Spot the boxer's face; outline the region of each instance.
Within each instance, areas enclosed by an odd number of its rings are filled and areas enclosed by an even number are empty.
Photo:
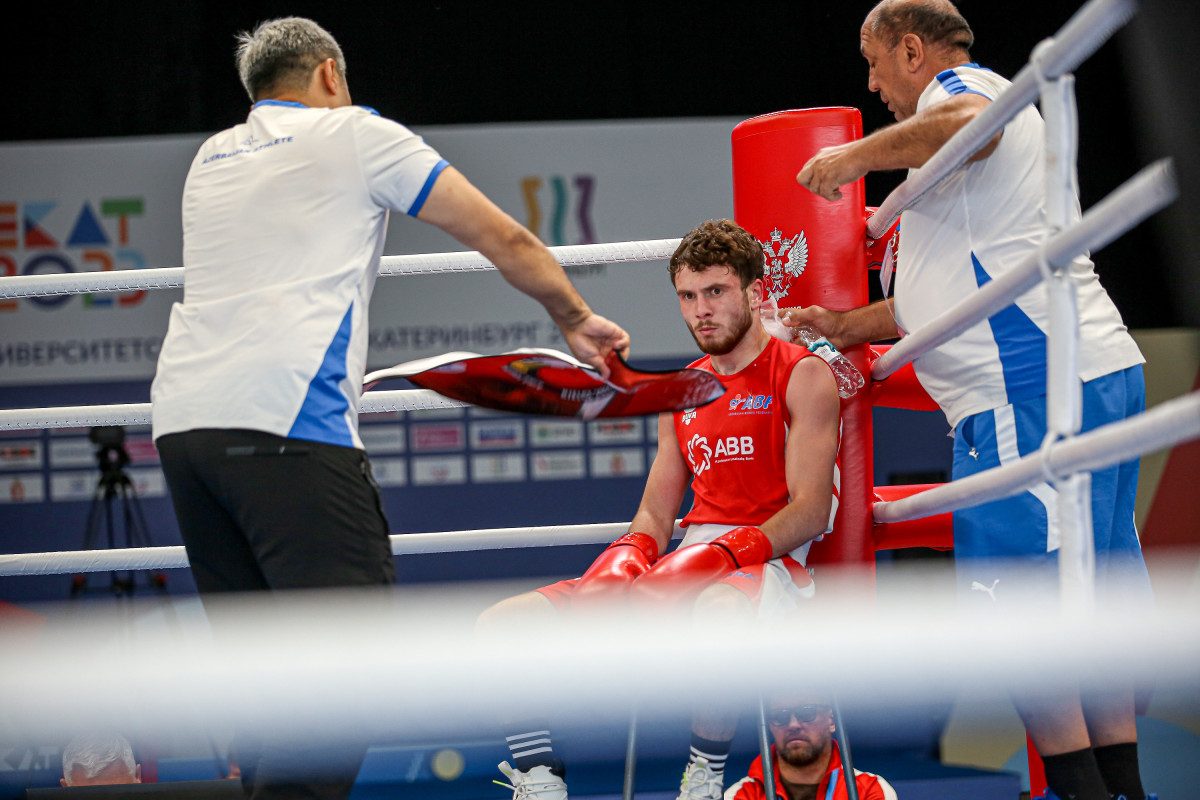
[[[906,119],[915,113],[920,92],[913,93],[907,68],[907,52],[903,39],[896,47],[889,50],[885,42],[873,36],[870,31],[870,20],[860,32],[860,49],[868,64],[868,87],[870,91],[879,93],[881,101],[885,103],[898,121]]]
[[[729,266],[714,265],[697,272],[685,266],[676,273],[675,284],[682,314],[698,347],[709,355],[723,355],[734,349],[749,329],[753,321],[751,297],[761,290],[760,281],[755,281],[745,289],[741,288],[739,278]]]

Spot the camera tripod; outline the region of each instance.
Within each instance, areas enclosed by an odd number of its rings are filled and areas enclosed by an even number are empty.
[[[148,528],[134,485],[125,468],[131,461],[124,444],[125,429],[114,425],[90,428],[89,439],[98,446],[96,454],[100,469],[100,475],[88,512],[83,549],[149,547],[150,543]],[[112,571],[110,591],[116,597],[131,596],[137,588],[134,572],[123,573]],[[74,575],[70,597],[77,597],[88,591],[86,574]],[[148,586],[165,594],[166,576],[158,571],[149,576]],[[124,534],[124,544],[117,543],[116,507],[119,498]],[[101,528],[105,531],[101,540]]]

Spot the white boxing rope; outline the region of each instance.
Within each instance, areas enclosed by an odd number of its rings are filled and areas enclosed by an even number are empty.
[[[967,613],[929,593],[925,575],[920,581],[890,582],[887,603],[874,602],[875,592],[826,580],[838,599],[815,614],[749,621],[737,632],[743,641],[771,641],[771,656],[747,671],[744,647],[709,647],[697,658],[697,647],[712,631],[646,610],[576,615],[551,636],[477,626],[478,613],[496,601],[495,587],[433,587],[376,595],[358,591],[292,597],[284,604],[276,597],[207,597],[203,616],[185,607],[171,618],[150,606],[73,609],[31,636],[15,629],[0,665],[0,702],[6,726],[33,741],[65,741],[76,731],[100,726],[147,739],[181,730],[227,730],[230,723],[275,735],[314,734],[329,742],[365,737],[380,741],[460,741],[517,709],[585,719],[600,729],[626,730],[631,706],[645,719],[690,712],[696,697],[726,684],[765,692],[796,687],[798,679],[852,700],[857,708],[892,709],[901,698],[895,717],[902,720],[915,700],[952,699],[967,674],[973,684],[1003,690],[1044,687],[1046,674],[1085,674],[1093,681],[1118,680],[1135,673],[1153,681],[1156,692],[1197,691],[1200,629],[1195,623],[1196,594],[1180,578],[1157,584],[1154,609],[1121,606],[1102,614],[1058,614],[1015,597],[989,607],[989,614]],[[629,675],[656,674],[675,664],[687,664],[667,681],[631,681]],[[863,658],[864,640],[887,658]]]
[[[0,431],[123,425],[148,425],[151,421],[151,403],[146,403],[18,409],[0,409]],[[364,394],[360,401],[359,413],[364,414],[397,411],[416,411],[467,407],[467,403],[451,399],[427,389],[371,391]]]
[[[582,266],[598,264],[627,263],[669,259],[680,243],[681,238],[580,245],[556,246],[548,248],[562,266]],[[397,256],[386,256],[381,259],[380,276],[391,276],[489,270],[495,269],[493,264],[476,251],[466,252]]]
[[[1038,64],[1027,64],[1013,79],[1011,85],[974,119],[961,129],[909,178],[892,191],[867,222],[867,236],[873,240],[883,236],[899,216],[975,153],[1018,113],[1039,96],[1038,77],[1056,78],[1072,70],[1092,54],[1136,13],[1137,0],[1093,0],[1079,10],[1047,44],[1036,52]]]
[[[468,530],[460,531],[395,534],[390,536],[393,555],[407,555],[609,543],[628,531],[630,522]],[[0,577],[24,575],[75,574],[95,572],[187,568],[189,564],[184,546],[151,547],[0,555]],[[673,539],[682,539],[683,530],[677,520],[673,530]]]
[[[179,288],[184,285],[184,267],[0,277],[0,299],[92,292],[117,292]],[[650,261],[668,259],[681,241],[677,238],[653,240],[549,247],[550,251],[561,264],[568,266]],[[476,251],[462,252],[385,256],[381,258],[379,276],[393,276],[493,270],[495,266]]]
[[[1097,428],[1050,446],[1048,455],[1041,451],[1030,454],[1013,463],[970,476],[896,501],[874,503],[874,521],[881,523],[899,522],[940,514],[1010,496],[1046,480],[1047,472],[1056,476],[1102,468],[1157,450],[1200,438],[1200,392],[1193,393],[1165,402],[1137,416]]]
[[[1179,194],[1171,159],[1163,159],[1144,168],[1085,213],[1080,221],[1056,234],[1036,253],[1032,254],[1014,268],[986,284],[974,293],[924,326],[908,334],[874,363],[871,373],[872,380],[883,380],[906,364],[927,353],[1001,310],[1043,280],[1040,259],[1043,255],[1050,266],[1065,267],[1077,255],[1104,247],[1151,215],[1171,204]]]

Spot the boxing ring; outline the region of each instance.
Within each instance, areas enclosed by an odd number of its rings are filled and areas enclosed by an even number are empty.
[[[1141,666],[1136,654],[1154,652],[1161,661],[1160,679],[1195,687],[1191,666],[1200,661],[1200,635],[1186,606],[1195,589],[1186,587],[1154,616],[1092,616],[1091,536],[1085,535],[1082,509],[1088,505],[1087,471],[1200,438],[1200,393],[1193,392],[1121,422],[1079,435],[1078,329],[1067,266],[1074,257],[1103,247],[1172,202],[1177,193],[1169,162],[1153,163],[1070,224],[1077,142],[1071,72],[1133,15],[1136,4],[1127,0],[1092,0],[1054,38],[1040,44],[1012,86],[887,198],[865,224],[866,239],[882,239],[899,215],[959,166],[1027,104],[1041,98],[1048,145],[1048,227],[1042,247],[1024,263],[884,352],[863,350],[855,356],[872,381],[854,402],[866,415],[904,366],[1044,284],[1051,300],[1048,382],[1049,434],[1039,453],[968,479],[933,488],[884,490],[854,531],[834,532],[867,543],[844,560],[864,563],[874,550],[928,544],[946,547],[945,531],[932,540],[919,520],[1012,495],[1046,480],[1059,490],[1062,540],[1059,559],[1064,606],[1060,615],[1022,612],[982,621],[927,607],[915,596],[881,610],[868,601],[850,602],[804,632],[827,641],[829,656],[809,671],[829,685],[872,694],[933,692],[963,669],[1012,687],[1046,669],[1077,670],[1088,664],[1077,655],[1119,636],[1130,642],[1109,664],[1114,671]],[[203,725],[231,698],[284,726],[314,714],[335,733],[379,714],[412,723],[431,735],[443,734],[451,723],[437,721],[448,707],[492,710],[509,686],[500,678],[515,673],[532,675],[539,690],[569,706],[583,684],[596,696],[628,698],[633,692],[644,710],[689,702],[704,679],[737,673],[744,666],[736,653],[715,652],[672,686],[656,686],[654,696],[632,690],[621,677],[640,665],[652,670],[687,657],[684,633],[601,618],[581,624],[549,654],[543,649],[490,652],[482,675],[479,647],[457,622],[440,631],[436,617],[401,625],[364,606],[353,620],[314,606],[303,618],[283,621],[248,601],[228,641],[159,653],[135,646],[103,667],[105,679]],[[70,647],[51,636],[44,645],[0,662],[1,689],[10,720],[35,728],[80,707],[102,719],[131,715],[112,701],[61,688],[70,684]],[[627,530],[627,522],[392,535],[396,555],[607,543]],[[183,546],[0,555],[0,576],[186,568]],[[181,287],[183,268],[0,278],[0,299]],[[0,431],[150,423],[150,406],[143,404],[0,410]],[[680,240],[659,240],[550,248],[564,266],[657,261],[668,258]],[[383,257],[380,277],[493,270],[477,252]],[[462,407],[427,390],[367,391],[359,413]],[[777,636],[778,657],[762,665],[764,685],[783,685],[796,676],[786,665],[807,662],[804,639]],[[296,643],[316,630],[332,645],[317,659],[302,656]],[[882,666],[853,657],[864,635],[892,657]],[[276,689],[266,694],[246,694],[237,685],[261,686],[270,681]],[[369,697],[367,687],[382,685],[407,689]],[[870,427],[854,446],[870,455]],[[1025,653],[1046,653],[1034,672]],[[315,699],[302,707],[290,702],[297,692]],[[186,704],[177,697],[181,680],[191,688]],[[229,664],[241,671],[235,684]],[[862,497],[875,489],[862,483]]]

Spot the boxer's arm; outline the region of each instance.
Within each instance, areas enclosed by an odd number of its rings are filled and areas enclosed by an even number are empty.
[[[572,596],[572,603],[580,607],[597,599],[604,600],[622,592],[636,579],[650,570],[669,544],[676,514],[679,510],[689,474],[676,444],[672,413],[661,413],[659,417],[658,451],[647,481],[642,502],[626,534],[615,541],[601,553],[580,579]]]
[[[785,453],[785,470],[790,499],[788,504],[760,526],[771,542],[774,557],[782,556],[825,531],[831,510],[834,469],[838,446],[840,403],[835,380],[829,368],[821,359],[809,357],[796,364],[789,379],[786,396],[791,419]]]
[[[661,553],[666,552],[691,474],[690,470],[682,455],[675,432],[673,414],[661,413],[658,420],[658,446],[656,456],[649,473],[641,502],[629,530],[644,532],[654,537]]]
[[[842,198],[840,187],[852,183],[870,172],[921,167],[957,132],[990,104],[991,100],[979,94],[969,92],[955,95],[931,106],[905,120],[885,127],[859,140],[821,149],[804,165],[797,177],[799,183],[828,201]],[[1002,130],[967,160],[972,162],[988,157],[998,145],[1002,134]]]
[[[609,351],[628,349],[629,335],[614,323],[594,313],[578,293],[550,251],[527,229],[497,206],[451,165],[441,173],[417,215],[418,219],[435,225],[465,245],[478,251],[492,262],[510,285],[541,303],[563,334],[568,346],[583,361],[598,369],[607,378],[609,371],[602,361]]]

